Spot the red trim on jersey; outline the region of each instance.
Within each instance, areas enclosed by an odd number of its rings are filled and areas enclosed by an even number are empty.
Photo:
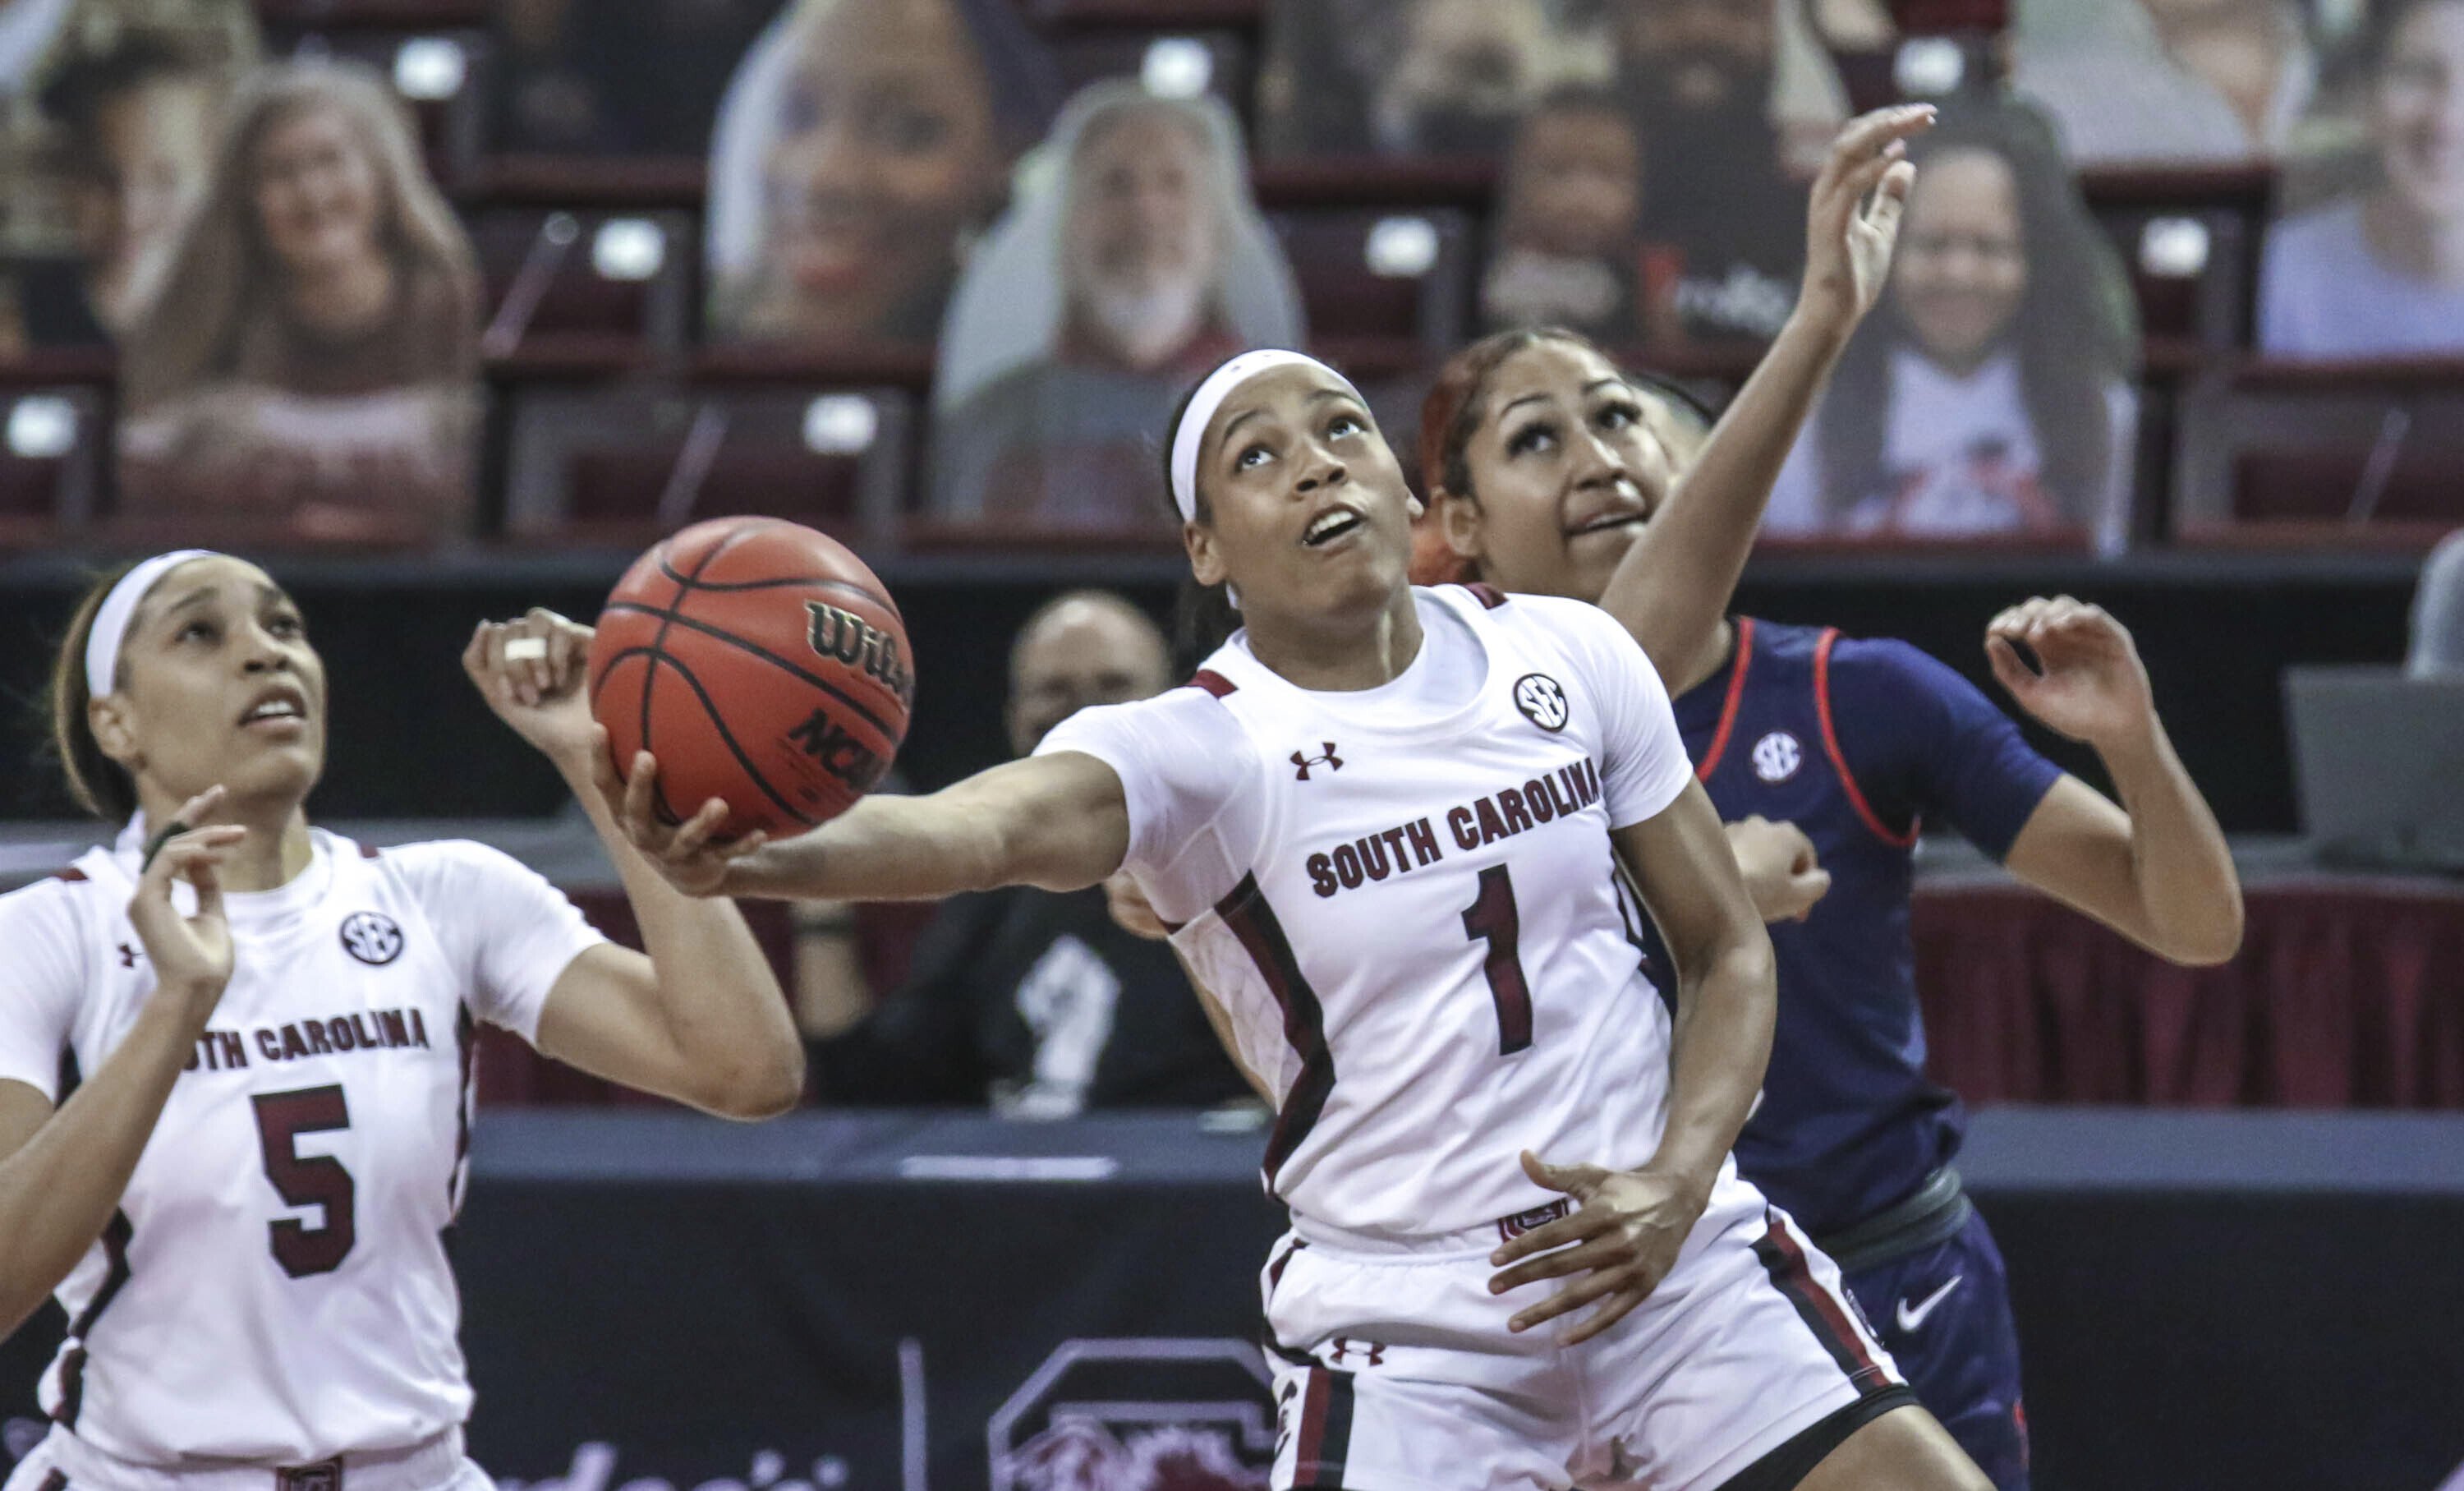
[[[1263,1168],[1270,1189],[1278,1171],[1317,1123],[1335,1080],[1334,1063],[1326,1039],[1322,1004],[1301,971],[1281,924],[1250,874],[1215,907],[1219,915],[1250,956],[1281,1010],[1286,1039],[1301,1061],[1301,1069],[1287,1092],[1265,1147]]]
[[[1731,676],[1714,734],[1696,771],[1698,781],[1707,782],[1725,752],[1740,711],[1743,692],[1752,655],[1753,619],[1749,616],[1738,619]]]
[[[1485,582],[1461,582],[1461,588],[1464,589],[1480,600],[1485,609],[1494,610],[1503,606],[1507,598],[1506,594]]]
[[[1871,807],[1858,784],[1839,746],[1834,723],[1829,679],[1829,665],[1832,647],[1838,635],[1837,629],[1825,629],[1816,644],[1814,665],[1815,689],[1821,733],[1827,753],[1852,807],[1868,829],[1886,843],[1899,848],[1912,847],[1918,836],[1919,823],[1912,820],[1905,834],[1892,833]]]
[[[123,1211],[116,1209],[100,1236],[107,1257],[106,1279],[66,1332],[70,1345],[60,1359],[59,1400],[51,1416],[72,1432],[81,1412],[84,1371],[88,1355],[86,1339],[102,1314],[131,1276],[127,1255],[134,1229]]]
[[[361,841],[357,846],[362,859],[374,860],[380,857],[381,852],[377,847]]]
[[[1887,1371],[1876,1361],[1846,1305],[1812,1275],[1805,1253],[1776,1211],[1766,1208],[1767,1231],[1752,1246],[1774,1285],[1789,1298],[1795,1310],[1862,1396],[1870,1396],[1897,1386]]]
[[[1237,690],[1238,685],[1213,670],[1201,669],[1193,674],[1186,686],[1197,687],[1219,699],[1228,696]]]
[[[75,883],[87,881],[89,878],[81,869],[71,867],[57,873],[53,879],[65,882]]]

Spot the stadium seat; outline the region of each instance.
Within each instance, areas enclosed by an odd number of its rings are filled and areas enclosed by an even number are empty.
[[[109,359],[83,354],[57,354],[0,368],[0,551],[38,548],[90,523],[98,514],[106,486],[111,446],[108,409]]]
[[[494,210],[469,215],[470,230],[486,281],[488,322],[482,351],[493,361],[538,367],[625,364],[682,351],[691,321],[690,286],[698,251],[693,219],[678,213],[644,214]]]
[[[1301,288],[1312,347],[1354,371],[1374,375],[1398,372],[1421,361],[1441,358],[1463,340],[1471,281],[1471,230],[1464,214],[1449,210],[1389,212],[1339,209],[1270,213]]]
[[[537,384],[512,392],[507,456],[506,525],[512,538],[630,545],[700,518],[744,513],[785,517],[842,534],[880,534],[895,527],[907,484],[913,405],[901,390],[885,389],[748,387],[696,382],[608,385]]]
[[[2464,450],[2464,363],[2429,362],[2316,365],[2261,362],[2200,378],[2185,395],[2183,431],[2176,455],[2176,533],[2208,540],[2233,525],[2258,525],[2265,533],[2305,537],[2357,536],[2370,528],[2386,529],[2378,538],[2427,539],[2464,521],[2464,493],[2453,477]]]

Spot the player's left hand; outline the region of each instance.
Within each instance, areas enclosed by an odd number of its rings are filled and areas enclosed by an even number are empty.
[[[1812,189],[1808,209],[1808,254],[1799,299],[1800,313],[1819,317],[1843,331],[1854,327],[1875,305],[1886,282],[1905,204],[1916,170],[1906,159],[1906,141],[1933,126],[1937,111],[1929,104],[1905,104],[1873,111],[1849,122],[1837,135]]]
[[[1707,1204],[1707,1193],[1680,1176],[1650,1168],[1616,1172],[1594,1165],[1548,1165],[1527,1150],[1520,1161],[1532,1182],[1573,1197],[1581,1204],[1575,1213],[1512,1238],[1491,1255],[1491,1264],[1502,1266],[1489,1284],[1496,1295],[1537,1280],[1581,1274],[1589,1276],[1513,1316],[1508,1328],[1519,1332],[1599,1301],[1602,1306],[1566,1334],[1563,1345],[1578,1344],[1599,1334],[1641,1302],[1673,1267],[1685,1239]]]
[[[595,630],[546,610],[536,607],[519,619],[479,623],[462,657],[466,672],[496,715],[525,740],[561,764],[586,772],[596,745],[586,684],[587,659]]]
[[[2022,707],[2055,731],[2101,749],[2131,745],[2153,731],[2155,716],[2149,680],[2128,632],[2101,608],[2062,596],[2028,600],[1998,614],[1987,628],[1986,648],[1994,676]],[[2031,669],[2016,650],[2023,643],[2035,654],[2039,667]]]

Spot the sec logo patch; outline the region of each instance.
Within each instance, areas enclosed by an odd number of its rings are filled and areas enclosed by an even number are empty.
[[[1563,731],[1570,718],[1570,708],[1562,687],[1556,680],[1544,674],[1533,673],[1523,676],[1513,686],[1513,699],[1520,712],[1542,729],[1553,733]]]
[[[1757,776],[1763,782],[1775,785],[1790,780],[1801,767],[1803,754],[1801,745],[1793,735],[1785,731],[1774,731],[1766,735],[1755,744],[1749,756]]]
[[[340,939],[344,950],[357,960],[373,967],[384,967],[398,958],[404,948],[404,935],[400,926],[393,919],[380,912],[361,911],[346,917],[340,927]]]

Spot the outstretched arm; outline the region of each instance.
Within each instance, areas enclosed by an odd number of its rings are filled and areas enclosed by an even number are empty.
[[[2128,632],[2105,612],[2066,597],[2032,600],[2004,612],[1989,626],[1986,646],[1994,675],[2020,704],[2048,726],[2096,748],[2123,799],[2117,806],[2073,776],[2057,780],[2013,840],[2005,864],[2017,878],[2096,919],[2170,962],[2194,966],[2220,965],[2237,952],[2243,932],[2243,900],[2229,846],[2209,806],[2175,754],[2154,706],[2148,679]],[[2033,650],[2043,671],[2032,670],[2017,655],[2017,642]]]
[[[1624,557],[1598,602],[1634,635],[1678,694],[1717,666],[1704,661],[1732,595],[1780,469],[1848,338],[1881,293],[1914,167],[1903,162],[1905,139],[1931,126],[1931,105],[1907,105],[1865,114],[1842,129],[1814,187],[1809,211],[1807,268],[1797,305],[1766,355],[1718,423],[1692,468]]]

